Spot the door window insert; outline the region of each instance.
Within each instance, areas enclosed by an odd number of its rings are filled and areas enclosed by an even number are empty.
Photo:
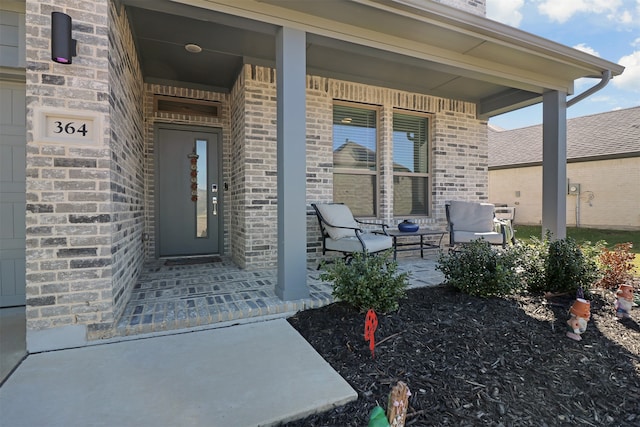
[[[208,238],[207,209],[208,205],[207,200],[208,200],[207,183],[208,179],[207,172],[207,140],[201,139],[196,139],[195,144],[195,153],[198,157],[197,158],[196,182],[197,186],[196,215],[196,238]]]

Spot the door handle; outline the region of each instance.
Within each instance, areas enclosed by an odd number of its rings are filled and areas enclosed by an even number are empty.
[[[212,197],[212,213],[213,215],[217,215],[218,211],[218,204],[217,197],[213,196],[215,197]]]

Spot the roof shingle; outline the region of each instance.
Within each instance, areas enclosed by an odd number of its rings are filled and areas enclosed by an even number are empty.
[[[567,123],[567,159],[575,161],[611,157],[631,157],[640,156],[640,106],[626,109],[569,119]],[[542,125],[537,125],[524,128],[509,130],[499,130],[489,127],[489,168],[520,165],[538,164],[542,162]]]

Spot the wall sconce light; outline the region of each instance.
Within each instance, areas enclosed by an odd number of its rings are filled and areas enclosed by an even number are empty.
[[[72,64],[72,56],[76,56],[76,50],[77,40],[73,39],[71,34],[72,26],[72,20],[69,15],[59,12],[52,12],[51,25],[51,59],[55,62],[63,64]]]

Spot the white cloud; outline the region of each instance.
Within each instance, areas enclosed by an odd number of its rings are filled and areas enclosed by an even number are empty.
[[[637,26],[640,22],[640,0],[623,0],[623,4],[607,16],[607,17],[612,23],[621,25],[625,27],[630,27]],[[635,6],[631,4],[635,2]]]
[[[591,96],[587,99],[589,102],[603,104],[615,104],[614,100],[611,96],[605,95],[596,95],[598,94]],[[593,86],[593,82],[592,85],[590,86]]]
[[[573,48],[595,56],[600,57],[600,54],[594,49],[587,45],[583,43],[582,43],[573,47]]]
[[[618,62],[619,64],[625,67],[623,74],[614,78],[613,80],[613,84],[620,89],[632,91],[636,92],[640,92],[640,51],[636,51],[631,54],[623,57]]]
[[[640,47],[640,38],[636,38],[631,44],[632,47]]]
[[[598,83],[599,79],[587,78],[581,78],[576,80],[574,84],[574,88],[576,92],[580,92],[588,88],[593,86]],[[573,46],[573,48],[595,56],[600,57],[600,54],[596,50],[589,46],[583,43]]]
[[[523,18],[521,11],[524,5],[524,0],[488,0],[486,6],[486,14],[488,18],[518,28]]]
[[[617,20],[620,13],[619,9],[622,5],[622,0],[544,0],[538,5],[538,10],[542,15],[546,15],[553,21],[563,23],[570,19],[574,14],[581,13],[594,13],[598,14],[607,13],[609,18]]]
[[[618,19],[621,23],[625,24],[629,24],[633,23],[633,16],[630,11],[625,10],[620,14]],[[616,18],[614,15],[613,19],[616,20]]]

